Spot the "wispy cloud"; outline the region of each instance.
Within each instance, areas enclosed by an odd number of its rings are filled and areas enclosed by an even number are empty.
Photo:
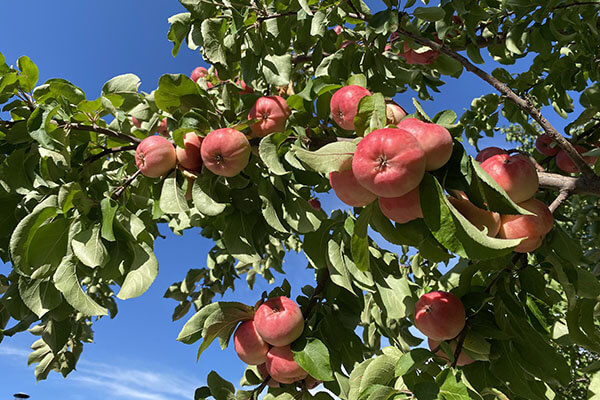
[[[7,356],[19,358],[27,358],[30,352],[29,350],[8,345],[4,345],[0,344],[0,355],[5,356]]]

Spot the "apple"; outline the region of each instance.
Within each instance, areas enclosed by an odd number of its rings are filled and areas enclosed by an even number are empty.
[[[336,25],[333,29],[334,32],[338,35],[340,35],[341,34],[343,29],[342,26],[338,25]]]
[[[199,66],[194,69],[191,74],[190,77],[194,82],[196,82],[201,78],[206,78],[208,75],[208,71],[206,68]]]
[[[543,155],[548,156],[554,156],[559,152],[560,148],[557,146],[551,147],[551,144],[555,142],[550,136],[546,134],[542,134],[536,138],[535,145],[537,151]]]
[[[304,328],[304,319],[299,307],[294,301],[284,296],[269,299],[259,306],[255,314],[254,319],[256,329],[265,342],[273,346],[284,346],[290,344],[302,335]],[[279,382],[283,382],[277,379]]]
[[[243,133],[231,128],[222,128],[210,132],[202,141],[201,152],[201,157],[204,164],[209,170],[217,175],[232,177],[241,172],[247,166],[249,159],[251,150],[249,142]]]
[[[518,203],[532,198],[537,191],[539,185],[537,172],[534,165],[527,156],[519,153],[512,156],[505,154],[499,154],[491,157],[484,161],[480,166],[506,191],[507,195],[515,202]]]
[[[446,128],[436,124],[424,122],[414,118],[404,118],[396,127],[406,130],[415,137],[425,152],[426,164],[426,170],[430,171],[438,169],[447,163],[451,156],[453,147],[452,137]]]
[[[250,126],[252,133],[251,137],[263,137],[274,132],[284,132],[286,123],[291,111],[284,98],[275,95],[273,96],[260,97],[251,109],[248,115],[248,119],[258,119],[259,121]]]
[[[331,115],[334,120],[342,129],[349,130],[354,130],[354,118],[357,114],[359,101],[366,96],[370,96],[371,92],[365,88],[357,85],[349,85],[341,88],[334,93],[330,101],[330,105]]]
[[[188,170],[195,171],[199,171],[202,165],[202,160],[200,152],[202,140],[203,139],[193,132],[189,132],[185,134],[183,141],[185,146],[184,148],[178,147],[176,149],[177,160],[180,166]]]
[[[464,366],[476,362],[472,358],[468,356],[465,352],[461,351],[458,356],[458,359],[455,366]],[[441,342],[428,338],[428,345],[431,351],[440,346]],[[447,354],[440,348],[435,354],[436,356],[445,360],[449,362],[449,358]],[[452,340],[449,344],[454,356],[457,345],[457,340]]]
[[[153,178],[156,178],[164,175],[175,167],[176,161],[176,153],[174,147],[166,138],[154,135],[144,139],[137,145],[135,156],[136,164],[143,175]]]
[[[509,153],[500,148],[496,147],[489,147],[480,151],[477,155],[475,159],[477,161],[481,163],[482,162],[493,156],[500,154],[507,154]]]
[[[393,221],[400,223],[405,223],[419,218],[423,218],[423,215],[420,203],[419,186],[403,196],[391,198],[385,198],[381,197],[378,199],[380,208],[383,214]]]
[[[570,173],[574,173],[579,172],[579,168],[575,164],[569,156],[564,150],[559,150],[556,156],[556,163],[559,168],[565,172]],[[583,156],[584,161],[589,165],[593,165],[597,162],[597,157],[589,156]],[[589,150],[580,145],[574,145],[574,147],[579,154],[585,153]]]
[[[269,345],[260,337],[255,328],[254,320],[247,320],[240,324],[235,331],[233,340],[236,353],[241,360],[247,364],[252,365],[259,365],[266,362],[266,355],[269,350]]]
[[[240,96],[242,94],[249,94],[254,93],[254,92],[253,88],[247,85],[244,80],[239,80],[238,84],[240,85],[242,90],[239,92]]]
[[[322,210],[321,204],[319,200],[316,198],[312,198],[308,200],[309,203],[315,210],[320,211]]]
[[[545,236],[552,228],[554,219],[551,212],[544,203],[534,198],[518,204],[536,215],[502,215],[499,233],[499,238],[509,239],[526,238],[513,251],[520,253],[525,253],[533,251],[541,245]]]
[[[386,124],[398,125],[403,118],[406,117],[407,113],[402,107],[394,103],[386,103]]]
[[[267,371],[272,378],[278,382],[285,384],[290,384],[305,379],[308,375],[308,373],[300,367],[294,359],[293,354],[289,345],[272,347],[268,352],[267,355],[266,365]]]
[[[167,125],[167,119],[165,118],[163,118],[160,123],[156,129],[156,132],[163,136],[168,137],[169,135],[169,133]]]
[[[264,363],[257,366],[258,370],[263,380],[268,376],[269,376],[269,374],[267,370],[266,363]],[[270,387],[276,388],[280,387],[280,383],[271,378],[270,377],[266,384]]]
[[[339,171],[334,171],[329,174],[329,181],[332,188],[340,200],[344,203],[353,207],[362,207],[368,205],[376,199],[375,195],[358,183],[352,169],[352,161],[350,160],[344,163]]]
[[[426,164],[425,152],[415,137],[406,130],[395,128],[383,128],[371,132],[358,143],[352,162],[352,170],[358,183],[378,197],[400,197],[417,187],[423,178]]]
[[[132,116],[131,119],[132,124],[137,128],[141,128],[141,123],[136,117]]]
[[[496,237],[500,228],[501,217],[498,213],[479,208],[470,202],[468,198],[464,192],[459,192],[456,197],[448,197],[448,199],[453,206],[470,222],[482,231],[486,228],[487,230],[487,235],[491,237]]]
[[[439,341],[453,339],[461,332],[465,325],[466,319],[465,309],[460,299],[451,293],[442,291],[435,291],[424,294],[420,297],[415,306],[415,327],[429,338]]]
[[[422,53],[416,52],[406,41],[404,44],[404,51],[398,54],[405,59],[407,64],[427,65],[433,63],[438,57],[440,53],[436,50],[429,50]]]

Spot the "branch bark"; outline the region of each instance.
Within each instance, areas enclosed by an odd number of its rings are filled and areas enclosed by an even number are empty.
[[[561,190],[558,195],[555,199],[550,205],[549,208],[552,213],[565,201],[566,201],[571,194],[571,192],[567,190]]]
[[[578,194],[591,195],[600,197],[600,180],[594,177],[590,178],[585,176],[573,177],[544,172],[538,172],[539,183],[540,187],[557,191],[567,191],[572,194]]]
[[[58,124],[59,127],[64,128],[98,133],[115,138],[129,142],[137,144],[141,142],[141,139],[124,134],[120,132],[105,128],[95,125],[87,125],[79,123],[74,123],[70,122],[68,123]]]
[[[91,163],[110,154],[116,153],[118,152],[131,150],[135,150],[137,146],[137,144],[131,144],[133,145],[129,145],[106,149],[101,152],[94,155],[86,159],[83,163],[86,164]]]

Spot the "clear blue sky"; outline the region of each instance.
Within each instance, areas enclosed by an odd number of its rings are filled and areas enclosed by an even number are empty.
[[[0,399],[10,399],[13,393],[23,391],[32,395],[32,399],[137,399],[160,400],[193,398],[193,389],[203,384],[206,376],[213,369],[236,385],[245,369],[231,348],[222,352],[215,342],[203,355],[199,363],[195,362],[197,346],[183,345],[175,340],[182,325],[191,315],[175,323],[171,323],[171,314],[176,302],[161,297],[170,284],[182,279],[189,268],[204,266],[207,252],[213,245],[196,230],[187,231],[183,237],[176,237],[164,225],[160,231],[168,237],[156,241],[156,251],[161,271],[150,290],[140,298],[119,303],[119,315],[113,320],[105,318],[94,324],[95,344],[86,345],[77,370],[66,379],[52,372],[47,380],[36,384],[32,367],[27,367],[26,363],[29,347],[37,338],[27,333],[5,339],[0,345]],[[0,49],[9,64],[15,64],[18,57],[26,54],[39,66],[40,82],[56,77],[65,78],[82,88],[90,99],[97,98],[104,82],[119,74],[134,73],[142,79],[141,90],[150,91],[156,88],[159,77],[165,73],[190,73],[193,68],[203,63],[198,52],[192,52],[184,46],[176,59],[171,56],[171,44],[166,37],[169,26],[166,18],[185,10],[176,0],[83,1],[79,0],[64,0],[57,2],[21,0],[4,2],[2,6],[3,21],[0,25]],[[460,115],[474,98],[490,92],[491,88],[471,74],[465,72],[459,80],[450,78],[434,102],[424,103],[424,109],[432,116],[440,110],[453,109]],[[290,254],[285,262],[286,278],[293,284],[295,297],[303,285],[314,284],[312,273],[305,269],[306,261],[303,255]],[[236,293],[226,295],[225,299],[254,304],[261,292],[269,287],[260,277],[252,294],[243,281],[238,282]],[[321,200],[326,211],[344,206],[333,196],[323,196]],[[396,97],[398,102],[412,113],[411,92]],[[561,129],[566,123],[549,108],[545,115]],[[486,138],[481,146],[503,144]],[[0,273],[8,274],[9,266],[0,266]],[[520,70],[518,65],[509,70]]]

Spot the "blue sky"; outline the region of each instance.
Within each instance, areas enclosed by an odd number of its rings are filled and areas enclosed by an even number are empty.
[[[202,384],[210,371],[215,370],[228,380],[237,383],[245,367],[232,350],[221,351],[216,343],[204,353],[199,363],[195,362],[197,346],[187,346],[174,340],[187,317],[175,323],[171,323],[171,314],[176,302],[161,297],[170,284],[183,278],[189,268],[204,266],[207,252],[213,245],[196,230],[186,231],[183,237],[176,237],[164,225],[161,230],[168,238],[156,240],[156,252],[160,267],[159,276],[148,292],[138,299],[119,301],[119,315],[113,320],[105,318],[94,324],[95,344],[86,345],[77,371],[72,373],[66,380],[52,372],[48,380],[36,384],[32,368],[25,365],[30,345],[37,338],[27,333],[5,339],[0,346],[0,399],[9,399],[13,393],[21,391],[28,393],[35,399],[136,399],[159,400],[192,398],[194,389]],[[165,73],[190,73],[193,68],[203,64],[199,54],[183,47],[176,59],[171,56],[171,44],[166,37],[169,26],[166,18],[185,10],[176,0],[138,0],[97,2],[74,0],[55,2],[22,0],[5,2],[2,6],[3,19],[0,29],[0,49],[9,64],[15,64],[18,57],[26,54],[39,66],[40,82],[56,77],[65,78],[82,88],[90,99],[98,97],[104,82],[119,74],[134,73],[142,79],[141,90],[150,91],[156,87],[159,77]],[[491,92],[491,88],[474,75],[465,72],[459,80],[450,78],[434,101],[422,104],[430,116],[443,109],[453,109],[460,115],[475,97]],[[303,255],[289,254],[284,266],[296,296],[303,285],[314,284],[313,274],[305,269],[306,261]],[[262,291],[270,288],[263,279],[258,279],[253,294],[241,280],[235,293],[227,294],[224,299],[254,304]],[[333,195],[320,197],[327,212],[344,206]],[[411,92],[397,96],[397,102],[412,112]],[[550,109],[546,111],[546,117],[560,129],[566,123]],[[503,143],[485,138],[481,147]],[[8,274],[9,266],[0,266],[0,273]],[[523,69],[522,63],[508,70]]]

